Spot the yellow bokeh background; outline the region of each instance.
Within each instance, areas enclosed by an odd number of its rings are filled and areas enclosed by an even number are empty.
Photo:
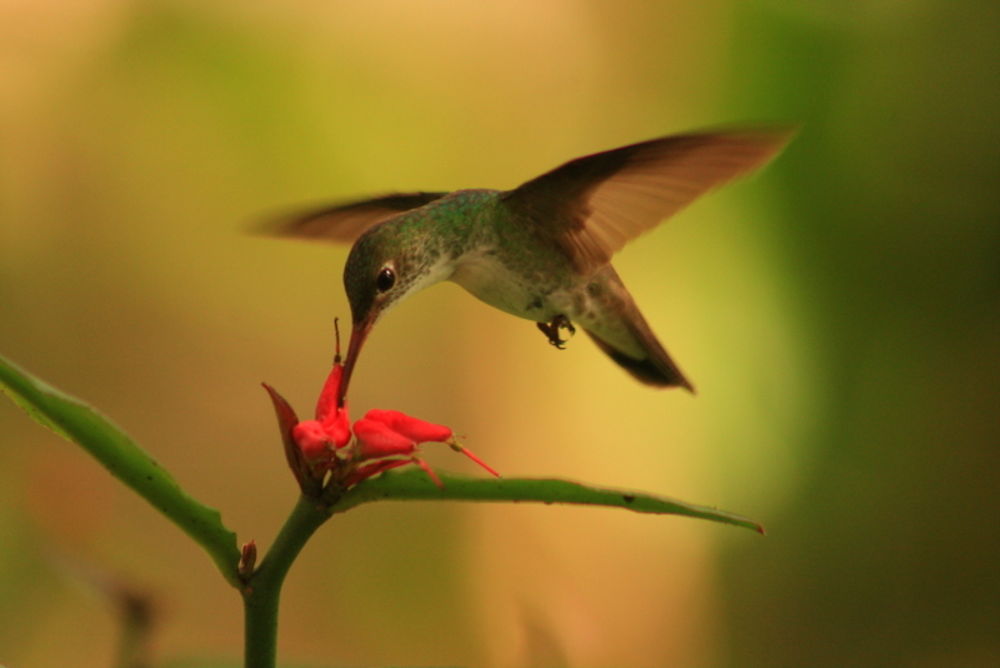
[[[748,514],[768,526],[769,538],[715,524],[605,510],[523,505],[385,504],[362,507],[323,526],[293,568],[282,599],[280,657],[296,665],[683,666],[987,665],[999,660],[998,429],[998,86],[995,2],[664,2],[256,2],[0,0],[0,353],[114,418],[198,499],[220,509],[227,525],[265,550],[296,498],[261,381],[268,381],[306,414],[330,366],[333,317],[350,317],[340,278],[347,248],[275,240],[246,233],[258,222],[287,209],[390,191],[509,187],[579,155],[676,131],[742,121],[796,121],[802,130],[787,152],[766,171],[707,198],[621,252],[615,264],[654,328],[698,388],[698,396],[649,390],[629,379],[582,336],[557,354],[531,324],[492,310],[450,284],[421,293],[386,316],[371,337],[352,384],[352,408],[390,407],[455,427],[472,449],[509,476],[554,476],[655,492]],[[155,657],[160,662],[240,657],[240,601],[194,544],[86,456],[3,403],[0,407],[0,664],[19,667],[112,665],[119,630],[110,603],[93,582],[111,576],[149,593],[156,606]],[[434,467],[480,474],[446,449],[427,448]]]

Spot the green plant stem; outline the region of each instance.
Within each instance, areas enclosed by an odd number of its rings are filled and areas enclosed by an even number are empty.
[[[439,473],[444,487],[435,486],[424,472],[416,468],[404,471],[390,471],[353,487],[331,502],[332,513],[344,512],[363,503],[386,500],[413,501],[457,500],[487,502],[500,501],[554,503],[615,507],[641,513],[668,514],[704,519],[747,528],[763,534],[764,530],[760,524],[743,516],[709,507],[646,493],[600,487],[556,479],[475,478]]]
[[[319,501],[301,496],[259,567],[247,581],[242,589],[245,619],[245,668],[271,668],[275,666],[280,593],[286,575],[291,565],[309,538],[330,516],[329,510]]]

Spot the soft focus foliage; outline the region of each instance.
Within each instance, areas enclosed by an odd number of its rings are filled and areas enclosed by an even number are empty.
[[[237,2],[0,0],[0,351],[41,376],[100,407],[241,534],[266,548],[295,497],[260,380],[273,381],[294,404],[307,403],[329,367],[331,322],[349,314],[339,277],[347,249],[257,238],[244,230],[287,207],[391,190],[512,186],[571,157],[670,132],[740,120],[799,121],[803,131],[774,167],[701,203],[623,251],[616,264],[655,329],[700,390],[697,397],[639,387],[580,336],[557,353],[530,324],[491,310],[450,285],[425,292],[386,316],[368,343],[351,388],[354,411],[387,405],[455,428],[469,446],[506,474],[562,477],[650,490],[739,510],[766,523],[768,539],[722,526],[587,509],[423,504],[373,505],[337,518],[319,532],[292,572],[283,599],[282,647],[288,661],[328,664],[607,665],[982,665],[997,662],[999,422],[996,418],[1000,301],[998,8],[996,2],[528,2]],[[0,661],[13,666],[108,666],[117,632],[109,604],[92,584],[107,574],[155,592],[160,656],[234,656],[240,644],[239,600],[194,545],[79,452],[0,403]],[[436,468],[474,467],[444,453],[427,457]]]

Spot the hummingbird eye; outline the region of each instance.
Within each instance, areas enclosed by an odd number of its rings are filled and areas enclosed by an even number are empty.
[[[383,293],[391,289],[395,283],[396,277],[395,273],[391,267],[384,267],[379,273],[376,278],[376,287],[379,293]]]

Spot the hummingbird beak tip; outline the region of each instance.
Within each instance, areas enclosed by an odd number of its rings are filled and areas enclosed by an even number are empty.
[[[340,389],[337,400],[338,407],[342,407],[345,402],[350,381],[359,353],[371,327],[370,322],[364,321],[353,325],[344,366]]]

